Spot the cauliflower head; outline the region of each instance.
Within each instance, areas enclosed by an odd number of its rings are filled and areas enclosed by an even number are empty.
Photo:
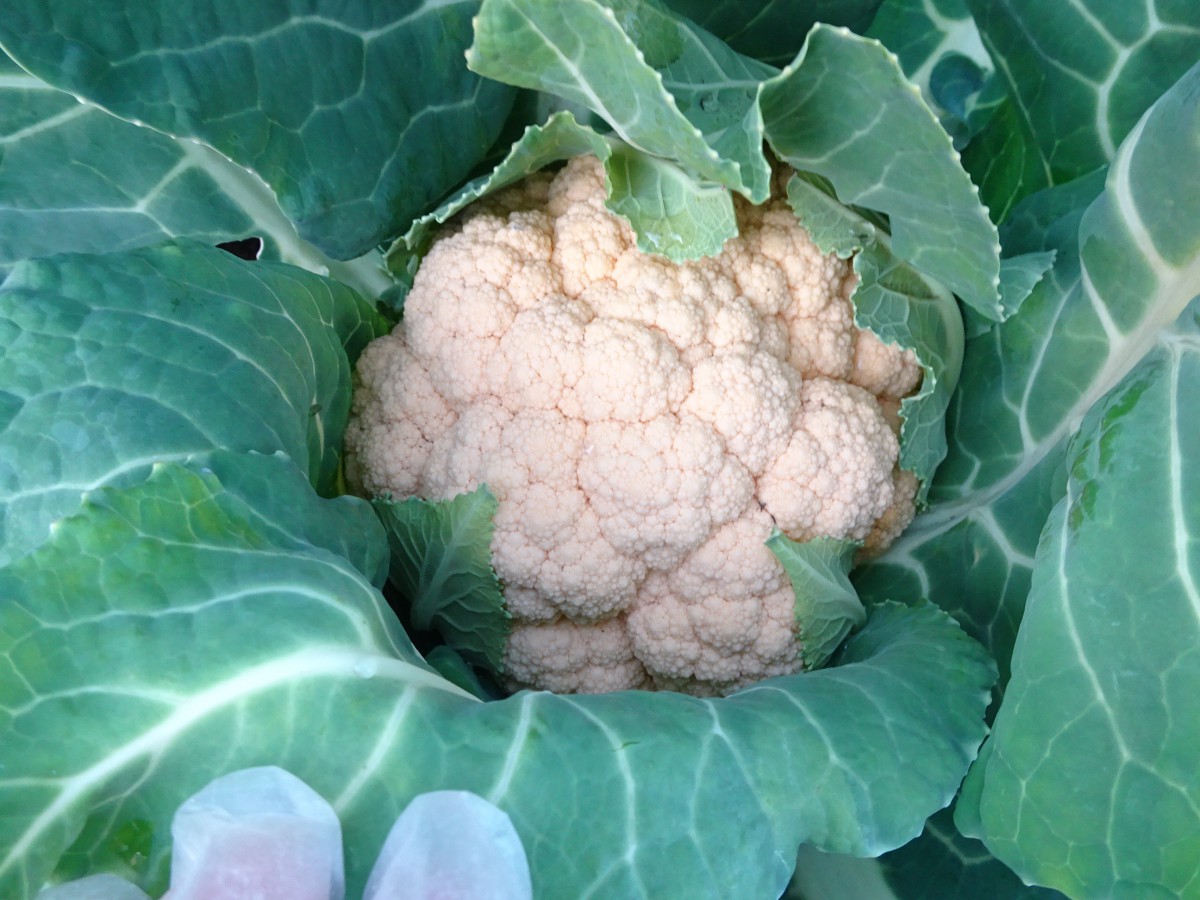
[[[499,501],[491,553],[513,621],[503,673],[509,685],[578,693],[652,687],[715,695],[801,667],[792,588],[780,563],[764,543],[776,527],[799,542],[820,536],[861,541],[867,554],[885,548],[913,517],[916,479],[898,467],[899,400],[917,389],[922,371],[912,355],[855,327],[850,297],[856,280],[848,262],[821,255],[784,201],[738,205],[739,233],[718,256],[680,264],[640,252],[628,223],[606,210],[604,173],[598,159],[580,156],[555,173],[541,173],[477,203],[443,232],[421,264],[398,328],[368,347],[359,362],[345,461],[350,482],[364,493],[445,500],[486,483]]]

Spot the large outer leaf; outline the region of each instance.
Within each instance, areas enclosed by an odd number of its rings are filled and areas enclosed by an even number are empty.
[[[153,462],[222,447],[289,454],[324,493],[336,490],[342,432],[349,410],[350,364],[366,341],[386,331],[386,323],[353,291],[337,283],[282,264],[244,262],[221,250],[180,242],[124,254],[58,256],[19,264],[0,287],[0,470],[0,563],[37,546],[53,521],[78,507],[80,493],[103,484],[139,478]]]
[[[71,96],[20,70],[0,52],[0,246],[0,277],[21,259],[65,252],[119,252],[180,236],[214,244],[253,235],[264,240],[262,259],[279,259],[331,276],[373,297],[392,285],[376,252],[350,263],[332,260],[300,238],[263,181],[206,146],[127,123]]]
[[[214,243],[247,234],[254,223],[241,207],[223,195],[205,171],[207,152],[117,119],[23,72],[0,54],[0,147],[0,274],[22,259],[62,252],[122,251],[189,232],[189,236]]]
[[[1005,865],[991,856],[980,842],[962,836],[955,827],[948,808],[930,818],[921,837],[878,859],[864,859],[821,853],[808,847],[800,848],[795,876],[782,900],[965,900],[1060,900],[1063,895],[1049,889],[1027,886]]]
[[[962,151],[962,163],[980,190],[980,196],[994,222],[1003,222],[1016,204],[1027,196],[1051,186],[1050,174],[1046,171],[1032,137],[1022,125],[1017,107],[1010,97],[1006,97],[998,106],[980,132]]]
[[[118,252],[179,236],[214,243],[254,235],[264,240],[263,259],[286,261],[334,277],[372,297],[392,285],[376,252],[349,263],[333,260],[300,238],[263,181],[206,146],[127,123],[18,69],[0,53],[0,143],[4,148],[0,165],[0,275],[21,259],[63,252]]]
[[[962,163],[980,189],[980,196],[993,222],[1001,223],[1018,200],[1051,184],[1029,135],[1020,126],[1013,102],[1006,95],[1004,81],[997,73],[965,0],[885,0],[866,34],[880,40],[896,53],[906,76],[914,82],[962,151]]]
[[[127,873],[154,889],[164,884],[167,825],[174,806],[217,773],[270,762],[296,773],[336,806],[346,831],[349,896],[357,896],[389,824],[413,794],[443,788],[469,789],[497,803],[511,816],[529,854],[538,897],[778,897],[801,840],[840,852],[874,854],[911,838],[925,815],[947,802],[983,734],[982,711],[994,670],[980,648],[934,607],[883,606],[847,644],[836,668],[762,683],[721,701],[642,691],[584,698],[525,692],[503,701],[480,703],[436,676],[418,659],[381,599],[358,570],[327,547],[345,530],[354,505],[342,499],[339,515],[321,519],[317,497],[284,458],[243,457],[249,466],[278,468],[275,478],[245,478],[233,493],[219,479],[238,460],[228,455],[216,466],[159,465],[145,484],[94,492],[79,515],[63,521],[46,544],[0,573],[0,801],[0,894],[20,900],[35,891],[56,865],[62,878],[100,867]],[[270,492],[271,515],[294,509],[286,524],[263,513],[253,485]],[[357,529],[363,542],[382,541],[377,531]]]
[[[1099,191],[1098,179],[1042,195],[1019,218],[1027,229],[1025,249],[1057,249],[1056,264],[1016,317],[966,344],[960,383],[947,417],[948,454],[931,486],[931,508],[916,519],[884,556],[857,569],[853,580],[865,599],[900,595],[933,597],[991,649],[999,663],[1003,685],[1032,569],[1033,554],[1045,519],[1056,498],[1055,473],[1061,461],[1064,434],[1033,432],[1027,422],[1034,407],[1058,412],[1063,430],[1086,384],[1055,384],[1060,365],[1077,353],[1091,353],[1093,377],[1107,350],[1092,306],[1079,292],[1078,231],[1079,203],[1086,204]],[[1072,196],[1060,204],[1064,190]]]
[[[195,138],[256,173],[269,184],[301,235],[338,260],[357,257],[396,233],[466,175],[497,135],[511,101],[511,89],[473,76],[462,63],[477,3],[468,0],[428,3],[375,0],[295,0],[249,4],[228,0],[129,3],[124,0],[102,0],[84,5],[68,0],[7,0],[0,22],[0,45],[36,76],[121,116],[178,137]]]
[[[870,25],[881,0],[665,0],[665,4],[727,42],[741,53],[780,66],[790,62],[799,50],[809,29],[818,22],[845,27],[861,33]]]
[[[1023,875],[1076,895],[1163,896],[1193,891],[1200,851],[1184,844],[1197,833],[1193,780],[1176,777],[1179,764],[1194,771],[1196,736],[1179,731],[1190,721],[1197,674],[1188,654],[1171,650],[1170,641],[1195,643],[1195,589],[1190,576],[1196,564],[1192,460],[1200,454],[1200,439],[1194,429],[1197,379],[1195,301],[1174,326],[1165,328],[1161,318],[1200,293],[1200,188],[1169,178],[1170,167],[1200,160],[1200,69],[1198,64],[1139,122],[1115,161],[1105,193],[1080,225],[1085,286],[1109,301],[1111,327],[1138,332],[1141,363],[1099,409],[1092,411],[1071,455],[1067,497],[1056,507],[1038,552],[1029,607],[1013,659],[1013,683],[999,714],[988,761],[979,765],[957,819]],[[1159,300],[1156,315],[1139,321],[1130,315],[1147,296]],[[1153,808],[1161,833],[1133,830],[1147,808]],[[1129,371],[1129,363],[1110,360],[1110,370]]]
[[[1145,110],[1200,57],[1200,4],[1185,0],[1145,4],[1113,0],[967,0],[999,71],[1007,82],[1012,104],[988,139],[989,147],[969,166],[983,179],[992,205],[1012,203],[1006,190],[1019,191],[1065,182],[1113,161],[1117,148]]]
[[[45,545],[1,572],[0,717],[6,738],[0,753],[5,774],[0,812],[0,894],[14,899],[33,895],[56,867],[68,878],[94,867],[146,878],[148,864],[160,883],[172,808],[237,759],[270,760],[273,746],[334,761],[342,734],[324,726],[339,693],[307,695],[302,689],[273,703],[255,703],[254,692],[316,672],[340,672],[353,681],[371,676],[353,666],[377,666],[440,691],[454,690],[425,666],[367,578],[387,555],[381,527],[365,502],[318,499],[301,471],[284,458],[221,453],[184,467],[174,463],[155,466],[146,482],[127,490],[102,489],[87,496],[78,514],[59,523]],[[165,806],[137,794],[142,781],[157,782],[172,796]],[[377,649],[383,660],[347,651],[354,641]],[[138,830],[146,832],[134,848],[126,836]],[[288,731],[303,722],[308,726],[300,735]],[[88,823],[92,808],[107,806]],[[395,710],[397,698],[380,707]]]
[[[1024,877],[1079,897],[1195,897],[1200,883],[1200,789],[1196,781],[1200,726],[1194,707],[1200,691],[1200,389],[1200,304],[1197,300],[1111,396],[1089,416],[1072,451],[1066,497],[1055,508],[1037,557],[1032,590],[1013,660],[1013,677],[997,719],[988,757],[974,775],[971,816],[991,850]]]

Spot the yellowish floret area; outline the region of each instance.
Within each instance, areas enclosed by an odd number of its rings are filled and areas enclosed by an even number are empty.
[[[442,233],[422,263],[397,329],[368,347],[357,365],[355,399],[346,441],[348,478],[363,494],[447,499],[485,483],[499,500],[491,555],[514,623],[502,672],[507,685],[571,693],[660,688],[713,696],[801,668],[793,589],[765,541],[777,527],[797,542],[823,536],[860,541],[868,555],[888,546],[913,517],[916,479],[898,467],[899,400],[917,389],[922,373],[912,354],[855,327],[850,299],[856,279],[848,262],[820,253],[783,199],[756,206],[738,201],[739,234],[717,256],[680,264],[638,251],[629,223],[605,210],[604,170],[595,158],[580,156],[555,173],[541,173],[475,204]]]

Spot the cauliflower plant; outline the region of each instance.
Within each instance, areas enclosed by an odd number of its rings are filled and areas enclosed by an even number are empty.
[[[363,353],[347,443],[347,476],[363,493],[447,499],[486,483],[499,501],[491,553],[514,622],[503,673],[510,686],[579,693],[655,687],[710,695],[801,668],[792,589],[780,563],[764,543],[777,527],[798,542],[822,536],[860,541],[868,554],[885,548],[912,518],[917,479],[898,467],[899,400],[917,389],[922,373],[913,356],[855,327],[850,299],[856,279],[847,261],[821,255],[784,201],[738,205],[739,233],[716,257],[680,264],[640,252],[628,223],[606,210],[604,172],[595,157],[578,157],[555,174],[542,173],[478,203],[442,233],[421,265],[398,328]]]

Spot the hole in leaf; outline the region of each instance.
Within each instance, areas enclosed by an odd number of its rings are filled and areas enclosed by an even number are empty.
[[[217,247],[245,261],[258,261],[264,245],[263,239],[256,237],[247,238],[218,243]]]

